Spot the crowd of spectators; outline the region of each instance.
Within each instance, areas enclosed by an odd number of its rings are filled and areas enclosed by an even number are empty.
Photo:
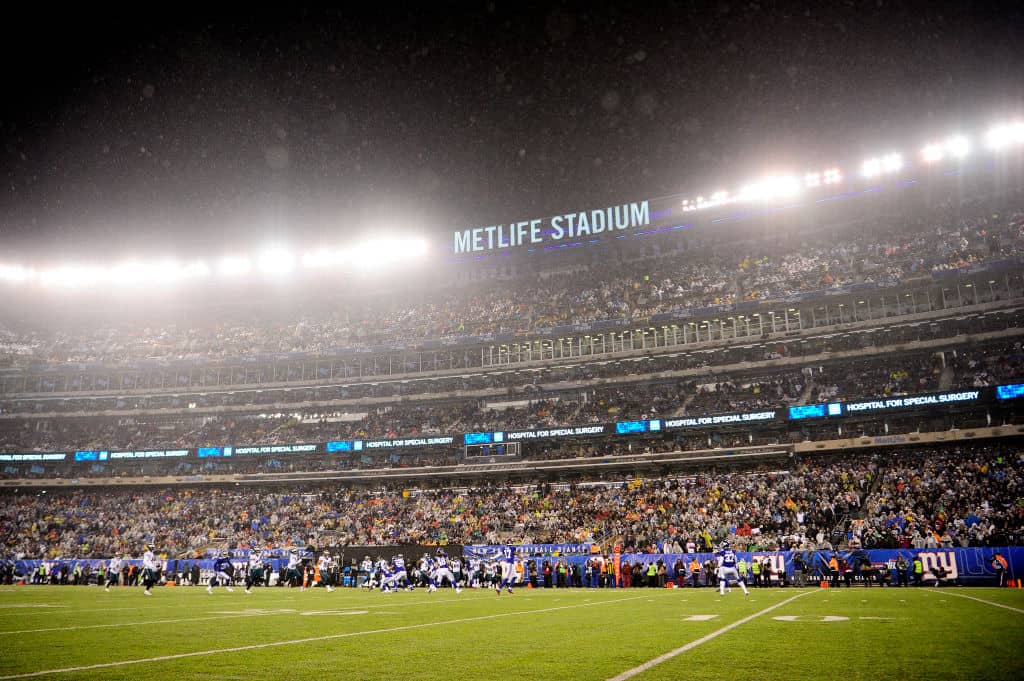
[[[259,409],[229,414],[180,412],[108,416],[64,416],[0,419],[0,452],[125,450],[315,443],[337,440],[453,435],[465,432],[526,430],[627,420],[754,411],[836,399],[856,399],[918,393],[1020,379],[1024,353],[1019,340],[938,353],[914,352],[863,359],[848,359],[800,369],[750,371],[724,375],[713,373],[693,379],[662,379],[653,374],[633,374],[603,385],[593,380],[574,388],[546,389],[537,383],[528,391],[498,390],[493,397],[435,397],[404,401],[360,404],[338,411],[298,407],[283,413]],[[581,372],[594,368],[594,375],[603,375],[602,367],[586,367]],[[628,363],[630,369],[647,363]]]
[[[135,555],[143,543],[154,544],[169,556],[184,557],[210,547],[288,546],[313,541],[323,545],[382,545],[402,543],[498,543],[509,539],[521,543],[619,543],[625,552],[671,553],[711,547],[726,537],[742,550],[831,549],[846,536],[850,546],[975,546],[1020,542],[1024,523],[1020,481],[1024,452],[1014,443],[908,451],[895,449],[791,461],[787,465],[736,472],[709,471],[689,476],[521,487],[493,484],[477,488],[353,490],[327,486],[198,488],[92,490],[70,489],[28,493],[5,492],[0,509],[0,544],[8,557],[42,558]]]
[[[852,527],[851,536],[853,543],[868,548],[928,548],[962,546],[1019,544],[1024,537],[1024,450],[994,446],[973,446],[909,451],[893,451],[884,468],[878,488],[863,502],[867,514]]]
[[[775,299],[857,283],[897,284],[907,278],[1024,255],[1024,213],[1017,211],[993,215],[991,206],[981,205],[971,217],[943,215],[866,225],[854,236],[836,239],[835,234],[773,235],[772,239],[745,243],[738,254],[734,245],[695,249],[666,256],[619,261],[610,273],[607,261],[596,261],[565,272],[525,276],[521,280],[425,288],[419,281],[409,291],[385,291],[340,300],[325,307],[292,306],[271,316],[251,309],[220,311],[212,318],[196,313],[183,322],[132,319],[117,325],[98,323],[72,331],[59,325],[25,329],[11,323],[0,324],[0,364],[21,365],[33,360],[51,363],[122,363],[144,359],[203,360],[252,357],[260,354],[305,353],[325,356],[386,343],[502,333],[523,334],[546,328],[604,320],[634,320],[714,306]]]

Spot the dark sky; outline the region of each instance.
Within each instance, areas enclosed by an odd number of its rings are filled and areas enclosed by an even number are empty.
[[[1024,4],[991,2],[919,3],[885,1],[781,5],[765,2],[678,3],[610,9],[568,4],[516,9],[523,3],[494,1],[448,9],[353,11],[246,10],[194,16],[54,9],[5,21],[2,51],[5,75],[0,106],[0,257],[63,258],[113,254],[221,252],[273,240],[339,242],[355,234],[396,227],[438,231],[537,216],[737,183],[788,160],[805,166],[885,151],[891,143],[913,151],[924,140],[969,126],[974,130],[1024,110]]]

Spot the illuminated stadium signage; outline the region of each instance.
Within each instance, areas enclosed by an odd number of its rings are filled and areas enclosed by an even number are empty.
[[[446,437],[414,438],[367,441],[364,446],[368,449],[391,448],[397,448],[419,446],[430,446],[451,445],[454,441],[454,437]]]
[[[667,419],[663,423],[666,429],[673,429],[739,423],[761,422],[775,419],[777,414],[775,410],[759,412],[724,414],[708,416]]]
[[[977,401],[980,395],[980,391],[964,391],[958,392],[925,395],[907,396],[864,401],[843,403],[843,408],[846,413],[854,413],[942,404]]]
[[[141,459],[186,457],[190,451],[186,449],[180,449],[178,450],[153,450],[133,451],[111,452],[109,456],[111,460],[124,459]]]
[[[202,447],[197,449],[197,455],[199,458],[220,457],[231,457],[233,454],[233,447]]]
[[[467,433],[463,435],[463,441],[464,445],[474,445],[491,444],[502,441],[503,432],[478,432],[476,433]]]
[[[234,447],[234,453],[238,455],[286,454],[299,453],[312,453],[316,451],[318,445],[312,444],[298,444],[294,445],[274,445],[262,446]]]
[[[327,453],[352,452],[358,452],[363,450],[363,441],[359,440],[354,441],[333,441],[325,443],[325,450]]]
[[[90,451],[78,451],[74,452],[74,458],[75,462],[104,461],[108,460],[108,452],[104,450],[98,451],[88,450]]]
[[[1024,384],[1010,384],[1010,385],[997,386],[996,392],[997,398],[1001,400],[1016,399],[1014,398],[1024,397]]]
[[[663,421],[659,420],[629,421],[615,423],[615,430],[616,434],[635,434],[661,431]]]
[[[808,405],[794,406],[789,408],[789,419],[796,420],[808,418],[818,418],[826,416],[826,404],[815,404],[813,405]]]
[[[67,453],[4,453],[0,455],[0,462],[24,462],[55,461],[64,461],[67,457]]]
[[[547,248],[555,248],[577,239],[589,239],[597,235],[647,226],[651,223],[650,202],[646,200],[611,207],[564,214],[545,219],[539,218],[499,225],[477,227],[454,232],[454,254],[458,255],[527,246],[539,246]]]
[[[512,432],[505,433],[508,441],[518,440],[541,439],[582,436],[586,436],[601,435],[609,432],[610,426],[603,424],[595,425],[575,427]]]

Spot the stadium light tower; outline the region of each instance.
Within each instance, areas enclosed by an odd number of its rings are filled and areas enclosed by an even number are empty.
[[[928,163],[932,163],[940,161],[948,157],[955,159],[962,159],[969,153],[970,147],[968,139],[962,135],[955,135],[941,143],[932,143],[925,146],[922,150],[921,154],[922,160]]]
[[[221,276],[226,278],[241,276],[248,273],[252,267],[248,257],[242,256],[227,256],[220,259],[218,266],[218,271]]]
[[[862,163],[861,170],[862,176],[866,178],[873,178],[885,174],[890,174],[899,171],[903,166],[903,161],[902,156],[898,153],[893,152],[880,157],[869,158]]]
[[[1019,121],[1000,125],[994,127],[989,130],[985,137],[986,145],[989,149],[997,151],[1005,149],[1014,146],[1024,144],[1024,121]]]

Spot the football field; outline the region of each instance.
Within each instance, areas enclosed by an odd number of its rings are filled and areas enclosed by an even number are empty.
[[[0,595],[0,679],[291,679],[314,678],[377,679],[769,679],[1024,679],[1024,589],[761,589],[746,597],[737,589],[722,597],[710,589],[521,590],[497,598],[493,591],[371,593],[346,589],[334,591],[270,588],[209,594],[202,588],[156,588],[150,598],[137,588],[118,588],[107,594],[97,587],[2,587]]]

